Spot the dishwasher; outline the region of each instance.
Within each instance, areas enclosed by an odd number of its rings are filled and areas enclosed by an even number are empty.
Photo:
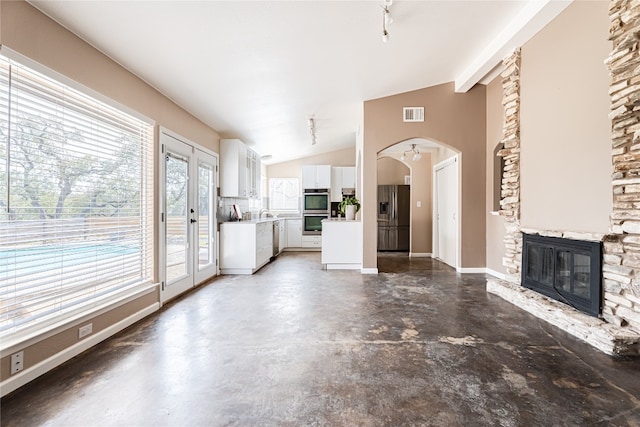
[[[278,255],[279,249],[279,220],[274,220],[273,222],[272,220],[273,228],[273,250],[271,259],[273,260]]]

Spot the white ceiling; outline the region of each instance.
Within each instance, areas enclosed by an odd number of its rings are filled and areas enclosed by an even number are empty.
[[[545,0],[455,1],[418,1],[396,0],[390,8],[395,22],[389,26],[390,42],[382,43],[382,1],[64,1],[49,0],[29,2],[144,80],[225,137],[238,137],[260,154],[273,156],[268,164],[353,146],[361,115],[363,101],[453,81],[462,91],[481,80],[508,52],[540,29],[570,3]],[[317,144],[312,147],[307,118],[315,116]]]

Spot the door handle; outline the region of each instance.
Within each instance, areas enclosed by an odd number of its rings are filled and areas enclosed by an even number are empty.
[[[195,219],[190,219],[190,223],[192,223],[192,224],[197,222],[197,220]]]

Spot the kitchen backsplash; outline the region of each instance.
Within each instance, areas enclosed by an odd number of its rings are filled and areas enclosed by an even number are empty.
[[[243,214],[243,218],[241,219],[247,220],[259,217],[261,209],[260,202],[261,201],[243,198],[236,198],[222,197],[219,199],[218,216],[218,222],[236,221],[233,204],[234,204],[239,206]],[[268,198],[264,198],[262,201],[262,206],[268,206]]]

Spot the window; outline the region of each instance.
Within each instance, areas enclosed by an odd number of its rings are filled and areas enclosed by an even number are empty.
[[[0,55],[0,335],[5,345],[29,334],[43,332],[62,322],[83,315],[147,287],[152,281],[153,204],[152,145],[153,126]]]
[[[298,178],[271,178],[269,181],[269,209],[273,211],[299,211],[299,198],[300,194]]]

